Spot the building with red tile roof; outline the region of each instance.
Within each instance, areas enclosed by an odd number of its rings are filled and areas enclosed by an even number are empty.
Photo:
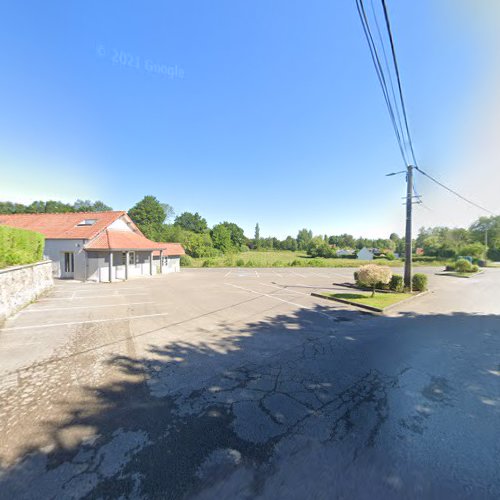
[[[125,211],[108,211],[101,212],[14,214],[0,214],[0,224],[39,232],[45,236],[45,245],[44,254],[53,262],[54,276],[62,278],[72,278],[81,280],[108,281],[127,279],[133,276],[160,274],[180,271],[180,256],[185,254],[183,247],[177,243],[154,242],[145,237]]]

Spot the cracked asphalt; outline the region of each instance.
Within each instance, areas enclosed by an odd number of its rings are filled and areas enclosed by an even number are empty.
[[[469,280],[434,275],[435,269],[423,269],[430,277],[431,293],[396,307],[387,317],[373,316],[340,304],[312,297],[310,292],[337,288],[332,283],[351,281],[352,269],[307,269],[186,269],[177,274],[110,284],[87,284],[60,281],[49,294],[8,321],[0,331],[0,499],[161,498],[231,499],[432,498],[500,498],[498,460],[500,449],[500,269],[491,269]]]

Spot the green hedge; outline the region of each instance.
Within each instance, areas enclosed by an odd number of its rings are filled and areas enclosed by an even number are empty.
[[[43,257],[44,239],[43,235],[32,231],[4,226],[0,226],[0,268],[16,265],[28,264],[41,261]]]

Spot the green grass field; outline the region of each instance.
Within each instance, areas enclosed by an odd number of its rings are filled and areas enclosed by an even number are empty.
[[[372,263],[377,263],[387,265],[393,267],[403,267],[403,260],[395,260],[391,261],[383,259],[378,259],[374,261],[365,261],[354,259],[328,258],[311,258],[303,251],[258,251],[252,250],[250,251],[210,258],[190,258],[190,265],[182,264],[186,267],[255,267],[259,268],[274,267],[330,267],[343,268],[348,267],[357,268],[362,265]],[[427,261],[423,262],[415,262],[413,266],[444,266],[446,263],[442,261]]]
[[[411,293],[379,293],[372,297],[371,298],[371,293],[330,293],[328,294],[324,294],[332,297],[351,301],[352,302],[366,305],[382,309],[413,296]]]

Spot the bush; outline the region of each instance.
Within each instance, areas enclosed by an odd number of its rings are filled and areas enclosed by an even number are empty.
[[[44,241],[43,235],[32,231],[4,226],[0,226],[0,267],[28,264],[41,261],[43,257]]]
[[[294,259],[289,265],[293,267],[299,267],[303,265],[301,261],[298,259]]]
[[[202,266],[203,267],[214,267],[216,265],[216,261],[213,259],[207,259],[203,261]]]
[[[404,291],[404,283],[403,276],[395,274],[391,277],[391,279],[389,283],[389,289],[395,292],[396,292],[400,293]]]
[[[186,267],[191,267],[193,264],[193,260],[190,256],[186,255],[182,255],[180,258],[180,265]]]
[[[455,264],[455,271],[463,273],[467,272],[471,272],[472,268],[472,263],[465,259],[459,259]]]
[[[487,267],[487,261],[479,259],[477,263],[479,267]]]
[[[479,270],[479,266],[477,265],[472,265],[471,272],[474,273],[478,272]]]
[[[243,259],[241,258],[240,258],[236,260],[236,266],[239,267],[243,267],[244,265],[245,264]]]
[[[246,267],[258,267],[256,262],[252,260],[248,260],[244,265]]]
[[[379,286],[383,286],[389,283],[392,276],[392,274],[390,267],[373,264],[369,264],[360,267],[358,275],[358,282],[367,286],[373,289],[372,296],[376,295],[375,294],[375,289]]]
[[[354,271],[353,276],[354,276],[354,280],[356,284],[359,284],[359,273],[358,271]]]
[[[446,265],[445,267],[445,271],[455,271],[455,265],[451,264],[450,265]]]
[[[413,290],[418,291],[425,291],[427,288],[428,278],[425,274],[419,273],[417,273],[413,275],[412,282],[412,286]]]

